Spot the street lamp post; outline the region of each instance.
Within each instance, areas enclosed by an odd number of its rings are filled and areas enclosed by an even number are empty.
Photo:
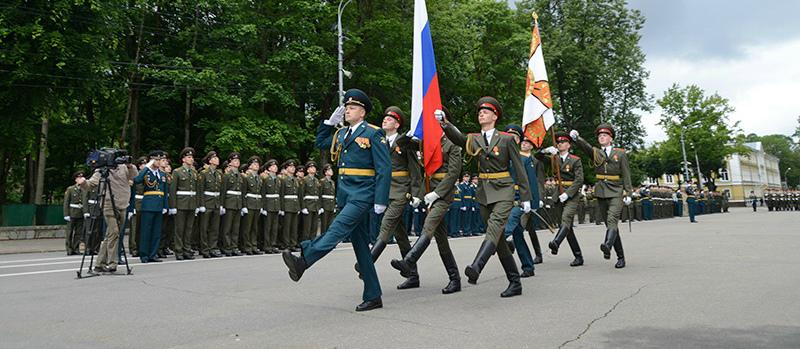
[[[696,160],[696,164],[698,176],[698,189],[702,190],[702,173],[700,169],[699,160],[696,149],[693,143],[692,142],[691,146],[694,151]]]
[[[342,15],[345,8],[352,0],[347,0],[345,3],[344,0],[340,0],[338,8],[337,18],[338,38],[338,72],[339,94],[339,103],[340,107],[343,103],[344,91],[343,81],[344,77],[343,58],[343,40],[342,19]]]
[[[682,149],[683,161],[684,177],[684,181],[687,182],[689,181],[688,163],[686,154],[685,143],[684,133],[685,129],[682,125],[681,128],[680,140]]]
[[[784,189],[789,189],[788,183],[788,179],[787,175],[788,173],[791,169],[791,166],[784,171],[784,183],[786,183],[786,188]]]

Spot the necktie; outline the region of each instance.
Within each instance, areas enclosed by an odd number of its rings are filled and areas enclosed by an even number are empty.
[[[348,133],[347,131],[346,136],[344,141],[345,145],[348,141],[352,133],[352,128],[348,128]]]
[[[485,143],[488,147],[489,145],[489,141],[487,135],[488,134],[484,132],[483,135],[484,141],[485,139]]]

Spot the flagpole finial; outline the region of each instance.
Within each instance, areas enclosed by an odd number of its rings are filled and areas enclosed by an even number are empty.
[[[532,11],[532,15],[531,13],[533,19],[537,21],[538,21],[538,14],[534,11],[533,13]]]

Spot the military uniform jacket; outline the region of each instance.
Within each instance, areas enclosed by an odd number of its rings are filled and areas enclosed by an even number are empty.
[[[100,206],[99,191],[99,186],[94,188],[87,187],[83,189],[82,204],[84,213],[89,213],[91,217],[97,217],[101,216]]]
[[[243,207],[247,207],[248,211],[255,210],[259,210],[263,207],[262,200],[263,202],[262,189],[262,181],[260,176],[255,171],[248,174],[246,173],[242,175],[243,183],[242,191],[243,203]]]
[[[302,197],[302,189],[298,178],[294,176],[286,176],[281,179],[280,196],[281,210],[285,212],[296,213],[300,213],[301,209],[300,197]]]
[[[211,169],[209,166],[199,171],[197,183],[197,194],[199,197],[199,206],[205,207],[207,209],[218,209],[221,204],[221,191],[223,180],[223,175],[221,171],[217,169]]]
[[[548,156],[540,152],[534,154],[538,159],[552,166],[554,176],[558,168],[561,179],[561,185],[564,191],[562,191],[568,195],[570,199],[575,198],[583,184],[583,173],[581,161],[579,157],[571,154],[568,154],[563,162],[559,154]],[[560,192],[555,194],[560,196]]]
[[[83,190],[77,185],[72,185],[66,189],[64,199],[63,208],[64,216],[68,216],[72,218],[83,218]]]
[[[167,175],[159,170],[154,171],[147,167],[144,167],[134,179],[134,183],[143,183],[143,197],[141,207],[141,211],[146,212],[162,212],[163,208],[168,208],[168,194]]]
[[[195,210],[199,205],[199,198],[202,197],[198,195],[198,173],[195,168],[191,167],[182,166],[173,171],[170,186],[169,204],[171,208],[176,208],[182,210]]]
[[[544,194],[544,167],[541,161],[531,154],[521,153],[521,156],[531,191],[531,208],[539,208],[539,202]]]
[[[334,133],[334,127],[321,123],[317,130],[316,143],[317,147],[323,149],[332,149],[332,155],[339,170],[336,201],[338,205],[343,206],[349,201],[359,201],[381,205],[387,205],[390,191],[392,166],[387,142],[384,136],[384,132],[381,128],[362,121],[351,136],[347,139],[347,129],[343,129]]]
[[[416,157],[417,143],[411,142],[407,136],[403,135],[397,135],[393,144],[387,143],[391,158],[392,174],[391,187],[389,197],[391,199],[396,199],[416,197],[420,198],[424,195],[422,186],[423,180],[420,165]],[[442,167],[446,170],[444,164]]]
[[[323,208],[327,211],[331,212],[335,209],[336,205],[335,194],[336,196],[336,189],[335,184],[333,180],[326,177],[320,179],[322,208]]]
[[[242,176],[236,169],[232,169],[223,175],[223,180],[221,192],[220,194],[222,206],[228,210],[238,210],[242,208]]]
[[[277,212],[281,210],[280,193],[281,179],[276,175],[268,172],[262,179],[263,208],[270,212]]]
[[[483,205],[487,205],[502,201],[513,201],[515,197],[515,181],[510,175],[510,171],[515,171],[515,178],[526,178],[526,174],[519,154],[519,150],[513,137],[509,134],[495,130],[487,145],[481,133],[473,133],[465,136],[452,124],[446,121],[443,125],[445,135],[456,145],[462,147],[468,155],[477,157],[480,183],[476,195],[476,201]],[[521,180],[517,183],[521,200],[530,202],[531,196],[528,180]]]
[[[302,207],[307,209],[311,212],[317,212],[321,206],[320,187],[319,180],[314,176],[308,175],[301,180],[303,197],[302,200]]]
[[[432,191],[435,191],[440,198],[446,202],[451,203],[454,197],[454,191],[461,173],[463,165],[462,160],[461,148],[457,146],[445,137],[442,138],[442,150],[443,164],[434,174],[430,183]],[[461,204],[465,204],[462,191]]]
[[[627,193],[631,193],[632,189],[629,166],[627,156],[625,150],[620,148],[613,148],[608,156],[603,149],[592,146],[582,138],[578,136],[576,143],[583,152],[590,156],[592,163],[595,167],[595,171],[597,178],[594,191],[597,198],[606,198],[621,197]]]

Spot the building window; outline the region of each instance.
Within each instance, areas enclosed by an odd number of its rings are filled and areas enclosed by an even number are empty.
[[[657,184],[657,180],[656,178],[648,177],[648,183],[652,185]]]
[[[673,175],[669,174],[667,174],[666,177],[666,183],[674,183]]]
[[[723,181],[729,181],[729,174],[727,170],[727,168],[722,168],[719,170],[720,178]]]

